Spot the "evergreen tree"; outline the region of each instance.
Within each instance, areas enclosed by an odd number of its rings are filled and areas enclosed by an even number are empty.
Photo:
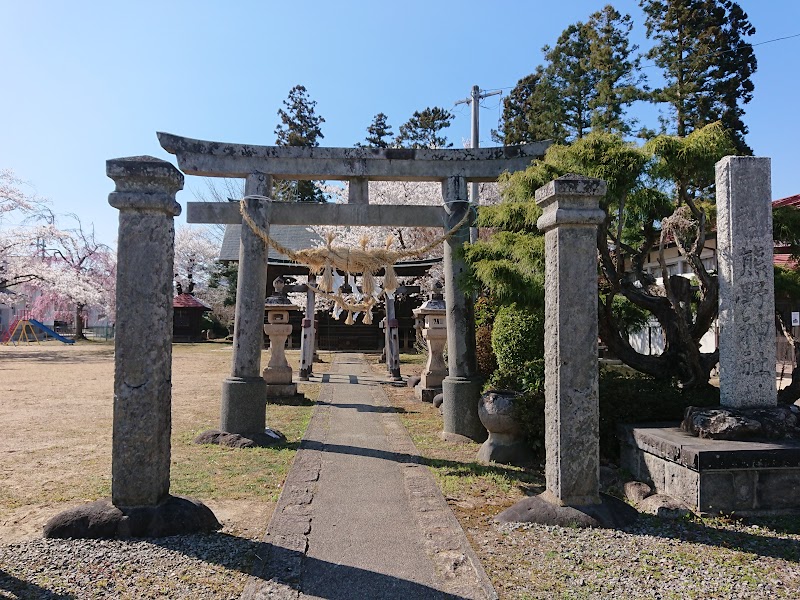
[[[504,103],[502,132],[494,137],[508,144],[547,139],[563,143],[583,138],[590,131],[600,131],[625,135],[631,133],[633,122],[625,117],[625,108],[643,96],[643,78],[639,71],[639,57],[634,54],[638,47],[629,43],[632,20],[609,5],[592,15],[586,23],[577,22],[564,30],[553,47],[545,46],[543,50],[547,63],[519,82]]]
[[[558,91],[557,105],[552,107],[566,133],[568,140],[581,139],[591,129],[591,106],[597,94],[597,74],[591,67],[591,39],[587,28],[583,23],[579,22],[566,28],[561,34],[553,47],[546,46],[542,49],[548,62],[544,72],[551,86]]]
[[[536,72],[521,79],[503,102],[502,120],[499,130],[492,130],[492,136],[495,141],[507,145],[514,145],[546,140],[552,140],[557,143],[566,142],[566,132],[561,124],[558,113],[558,91],[554,89],[545,75],[543,67],[538,66]]]
[[[277,136],[276,145],[283,146],[317,147],[320,139],[324,137],[321,130],[321,125],[326,120],[315,113],[317,103],[309,98],[306,88],[299,84],[290,90],[287,100],[282,101],[285,109],[279,109],[278,114],[282,122],[276,127],[275,132]],[[305,202],[310,201],[320,202],[325,200],[325,196],[312,180],[292,181],[280,182],[275,186],[275,193],[280,199]]]
[[[438,107],[429,107],[421,111],[415,111],[413,115],[405,124],[401,125],[396,141],[399,146],[410,148],[443,148],[452,147],[453,144],[448,142],[446,136],[439,133],[444,129],[450,127],[454,115],[445,109]]]
[[[356,147],[387,148],[390,146],[390,141],[393,136],[392,127],[388,123],[388,116],[381,112],[374,116],[373,120],[367,129],[368,136],[365,138],[366,144],[357,143]]]
[[[663,71],[666,84],[653,92],[653,101],[669,104],[669,118],[662,118],[662,126],[682,137],[707,124],[720,121],[731,134],[739,153],[752,154],[744,139],[748,129],[742,120],[744,113],[742,106],[751,100],[754,87],[751,77],[756,71],[757,63],[752,46],[746,39],[755,33],[755,29],[738,3],[728,0],[639,0],[646,17],[647,36],[656,42],[647,54]]]
[[[644,98],[644,79],[640,72],[640,57],[632,55],[638,50],[638,46],[630,44],[629,37],[634,23],[629,15],[622,15],[609,4],[601,10],[591,15],[586,25],[590,46],[590,68],[595,74],[595,93],[590,102],[592,130],[625,135],[631,133],[633,122],[625,118],[625,108],[635,101]]]
[[[692,132],[688,137],[659,136],[640,148],[625,142],[620,136],[594,131],[569,145],[552,145],[541,160],[535,161],[527,170],[504,176],[502,203],[479,208],[479,226],[498,229],[494,236],[464,248],[474,290],[488,290],[494,300],[502,304],[514,303],[537,308],[543,299],[544,256],[543,236],[535,226],[541,211],[533,200],[535,189],[568,172],[605,179],[609,189],[600,204],[607,216],[598,227],[599,283],[598,318],[600,337],[616,357],[635,369],[665,380],[676,379],[683,387],[706,387],[711,369],[718,361],[718,352],[701,353],[699,342],[717,316],[718,287],[716,274],[707,270],[701,259],[708,223],[706,209],[713,200],[714,163],[732,151],[731,140],[719,123]],[[666,238],[680,241],[678,249],[695,275],[695,285],[682,275],[669,275],[661,263],[662,285],[645,268]],[[657,320],[665,333],[665,351],[659,355],[640,354],[629,342],[628,331],[636,328],[651,317]],[[693,190],[704,191],[704,196],[668,196],[663,190],[677,187],[676,180],[685,180]]]

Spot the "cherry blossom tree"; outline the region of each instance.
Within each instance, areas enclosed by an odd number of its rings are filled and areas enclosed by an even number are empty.
[[[23,191],[25,184],[10,169],[0,169],[0,291],[32,281],[36,278],[35,267],[31,259],[36,247],[25,224],[26,220],[39,216],[44,207],[45,202],[34,194]]]
[[[88,309],[96,309],[108,315],[113,314],[115,305],[116,256],[111,248],[97,240],[93,226],[85,227],[76,215],[67,215],[74,222],[72,227],[62,229],[53,223],[28,229],[36,240],[36,253],[31,264],[36,277],[27,283],[25,290],[32,298],[31,310],[35,317],[51,313],[56,318],[64,318],[71,313],[75,326],[75,339],[85,339],[84,330]]]

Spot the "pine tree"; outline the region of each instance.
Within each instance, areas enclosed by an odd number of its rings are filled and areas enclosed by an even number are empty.
[[[399,146],[410,148],[443,148],[452,147],[453,144],[448,142],[446,136],[439,134],[442,130],[450,126],[454,115],[445,109],[438,107],[429,107],[421,111],[415,111],[413,115],[405,124],[401,125],[396,141]]]
[[[662,126],[683,138],[692,131],[712,122],[720,121],[733,137],[738,151],[744,154],[753,153],[744,140],[748,130],[742,119],[744,112],[742,106],[751,100],[754,87],[751,77],[756,71],[757,63],[752,46],[746,39],[755,33],[755,29],[738,3],[728,0],[639,0],[646,17],[647,37],[656,41],[655,45],[647,54],[663,71],[666,84],[653,92],[653,100],[669,105],[669,117],[662,119]]]
[[[504,104],[502,134],[496,136],[507,144],[548,139],[563,143],[583,138],[590,130],[626,135],[632,131],[633,121],[626,118],[625,108],[637,100],[643,98],[643,78],[639,71],[639,57],[635,55],[638,46],[630,44],[629,37],[632,26],[630,15],[622,15],[610,5],[591,15],[586,23],[578,22],[567,27],[561,34],[553,47],[545,46],[543,50],[547,63],[519,82]]]
[[[632,56],[639,48],[635,45],[631,45],[629,39],[633,24],[630,15],[622,15],[609,4],[601,10],[591,15],[586,25],[588,35],[590,42],[590,69],[595,72],[596,93],[590,102],[592,130],[625,135],[631,133],[634,122],[625,118],[625,108],[635,101],[644,98],[644,79],[640,72],[640,56]]]
[[[566,28],[561,34],[553,47],[546,46],[542,49],[548,62],[544,72],[552,87],[558,91],[558,105],[553,107],[567,135],[568,140],[581,139],[591,129],[591,105],[596,97],[597,74],[591,69],[591,41],[587,27],[583,23],[579,22]]]
[[[368,136],[365,138],[366,144],[357,143],[356,146],[360,147],[383,148],[388,148],[390,145],[390,141],[393,136],[392,127],[388,123],[388,116],[381,112],[374,116],[373,120],[367,129]]]
[[[285,109],[277,110],[281,121],[274,131],[277,136],[276,145],[285,146],[318,147],[320,139],[324,137],[321,130],[321,125],[326,120],[315,113],[316,101],[310,100],[306,88],[299,84],[290,90],[287,100],[282,101]],[[313,181],[304,180],[291,182],[281,182],[275,186],[275,193],[280,199],[302,202],[318,202],[325,201],[325,196]]]
[[[543,67],[539,66],[535,72],[519,80],[517,84],[503,102],[502,120],[499,130],[492,130],[492,136],[495,141],[507,145],[514,145],[552,139],[556,144],[566,142],[566,132],[559,119],[557,110],[558,94],[544,74]]]

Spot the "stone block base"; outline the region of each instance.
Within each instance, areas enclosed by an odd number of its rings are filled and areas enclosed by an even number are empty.
[[[113,505],[109,499],[98,500],[60,513],[48,521],[44,528],[44,538],[81,538],[85,539],[108,538],[162,537],[214,531],[222,527],[211,510],[200,501],[189,498],[169,496],[158,505],[119,508]]]
[[[421,387],[421,385],[417,385],[414,389],[415,399],[425,402],[433,402],[433,399],[437,394],[442,393],[442,388],[433,388]]]
[[[714,514],[768,515],[773,514],[800,513],[800,498],[795,491],[800,488],[800,441],[753,442],[712,440],[693,437],[676,426],[643,426],[631,425],[623,428],[621,466],[630,472],[635,479],[651,484],[657,493],[677,498],[699,513]]]
[[[297,395],[297,383],[281,384],[267,384],[266,386],[266,397],[268,401],[272,401],[275,398],[293,397]]]
[[[223,382],[222,393],[220,430],[231,433],[243,434],[250,433],[262,433],[266,427],[266,384],[262,378],[258,377],[251,378],[228,378]]]
[[[262,376],[266,383],[272,385],[291,384],[293,373],[291,367],[286,366],[284,367],[267,367],[262,372]]]
[[[486,440],[488,433],[480,421],[478,414],[478,406],[481,390],[481,382],[477,379],[447,376],[442,383],[443,401],[442,405],[443,417],[443,432],[445,439],[448,434],[455,434],[479,442]]]

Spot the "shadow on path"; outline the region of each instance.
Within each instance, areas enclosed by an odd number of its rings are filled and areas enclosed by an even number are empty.
[[[401,599],[419,598],[424,599],[461,600],[462,596],[455,596],[425,585],[392,576],[309,557],[302,553],[265,542],[260,542],[220,533],[148,540],[153,544],[207,562],[219,564],[257,578],[260,584],[271,581],[270,585],[299,590],[305,594],[329,600],[350,600],[354,598]],[[219,560],[221,545],[225,550],[221,555],[230,556],[247,556],[255,561],[239,561],[236,565]],[[302,563],[304,571],[315,572],[316,579],[300,583],[298,566]],[[203,538],[216,538],[217,543],[211,544],[196,543]],[[41,596],[47,598],[69,600],[72,596]]]

